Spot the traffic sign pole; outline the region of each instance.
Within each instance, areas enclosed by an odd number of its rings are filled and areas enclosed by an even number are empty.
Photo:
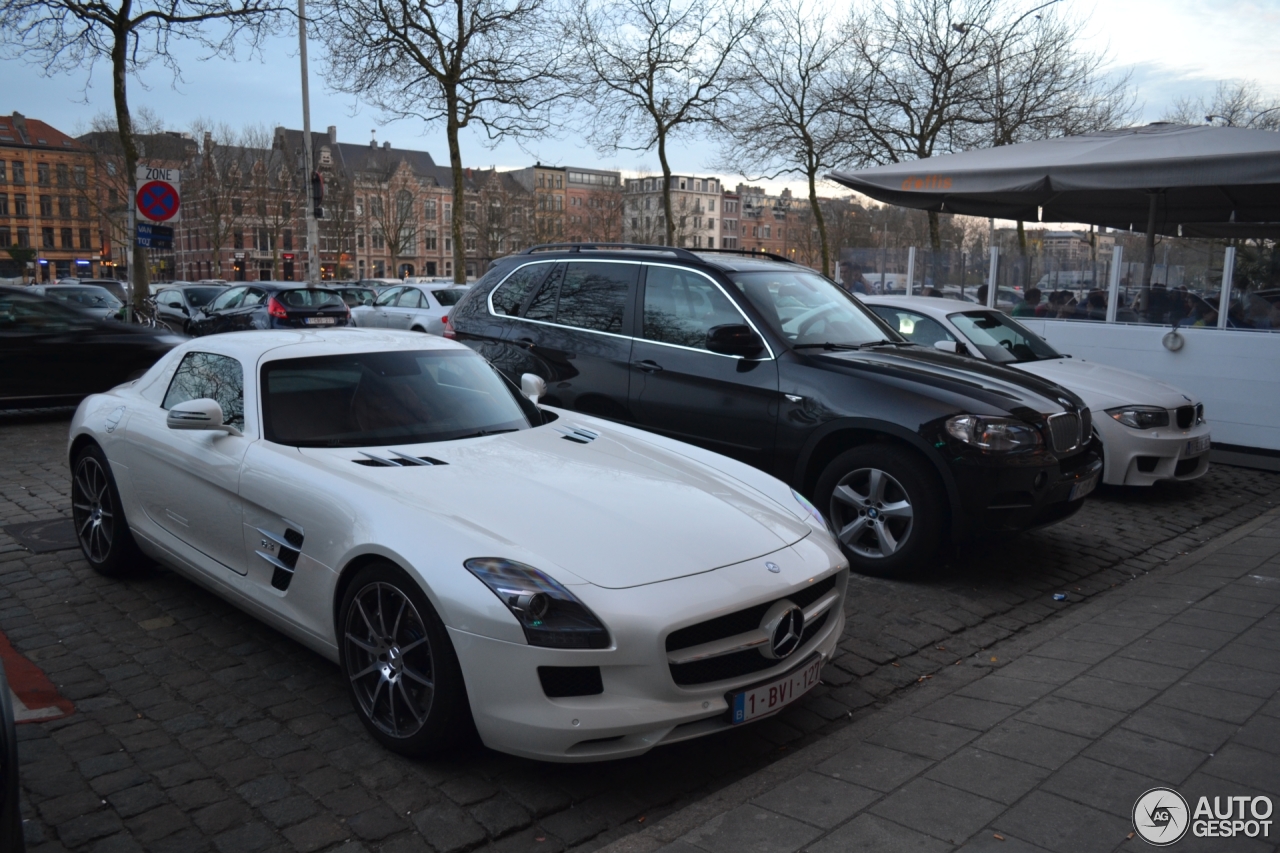
[[[126,303],[125,322],[131,324],[133,320],[133,306],[137,276],[135,260],[136,256],[137,228],[136,203],[128,205],[127,259],[128,269],[129,298]],[[132,179],[129,182],[130,198],[136,198],[136,180]]]

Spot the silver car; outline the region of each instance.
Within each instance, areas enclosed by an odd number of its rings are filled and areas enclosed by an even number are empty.
[[[408,284],[389,288],[380,293],[372,305],[355,307],[351,309],[353,323],[359,327],[370,328],[388,328],[442,334],[448,313],[467,291],[467,287],[446,283]]]

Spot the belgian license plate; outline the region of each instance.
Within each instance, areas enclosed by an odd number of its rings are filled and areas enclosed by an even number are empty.
[[[1068,501],[1072,501],[1083,498],[1089,494],[1095,489],[1099,479],[1100,474],[1095,474],[1087,479],[1074,484],[1069,494]]]
[[[733,724],[740,724],[775,713],[801,696],[818,684],[823,661],[821,657],[815,657],[812,661],[773,681],[729,696]]]
[[[335,318],[329,317],[310,317],[305,319],[305,323],[309,325],[331,325],[335,323]]]
[[[1204,435],[1193,439],[1187,440],[1183,456],[1193,456],[1201,454],[1210,449],[1210,435]]]

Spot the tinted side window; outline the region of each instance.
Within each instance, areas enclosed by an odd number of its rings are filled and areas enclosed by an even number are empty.
[[[556,314],[556,305],[565,266],[558,263],[523,315],[527,319],[547,321],[554,321]]]
[[[598,331],[622,333],[625,308],[631,289],[638,277],[639,265],[616,263],[570,263],[567,268],[560,290],[556,322],[564,325]]]
[[[415,288],[406,288],[402,293],[396,303],[396,307],[407,308],[417,308],[421,307],[422,299],[421,293]]]
[[[745,323],[743,316],[715,284],[702,276],[688,271],[667,267],[652,266],[647,268],[646,278],[642,335],[645,339],[695,348],[705,349],[706,333],[714,326]]]
[[[554,265],[543,263],[528,264],[514,272],[493,292],[492,301],[494,309],[499,315],[516,316],[527,295],[545,278],[547,273]]]
[[[240,302],[246,290],[245,288],[236,288],[222,294],[210,304],[209,311],[217,311],[236,307]]]
[[[238,307],[253,307],[263,302],[266,298],[266,293],[257,289],[249,289],[244,298]]]
[[[378,306],[386,306],[394,304],[395,300],[401,292],[402,288],[393,288],[384,292],[376,299],[374,304]]]
[[[184,357],[171,381],[161,407],[167,410],[178,404],[192,400],[208,398],[218,402],[223,412],[224,422],[242,429],[244,424],[243,403],[243,368],[237,359],[220,355],[192,351]]]

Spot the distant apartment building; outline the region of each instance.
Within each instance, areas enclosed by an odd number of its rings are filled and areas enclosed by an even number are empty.
[[[720,208],[722,188],[719,178],[673,175],[670,180],[674,239],[675,245],[687,248],[717,248],[721,246]],[[661,245],[666,244],[666,222],[663,201],[663,186],[661,177],[645,177],[626,180],[623,224],[624,238],[627,242]]]
[[[740,245],[736,248],[753,249],[790,257],[799,237],[795,217],[798,208],[789,189],[784,189],[780,195],[769,195],[760,187],[737,184],[735,194],[740,204],[739,229]]]
[[[548,166],[538,163],[533,166],[506,173],[532,195],[534,200],[534,214],[533,243],[546,243],[563,242],[566,238],[566,190],[567,170],[562,167]]]
[[[79,142],[45,123],[16,112],[0,119],[0,277],[23,277],[41,282],[53,282],[60,278],[95,276],[101,272],[102,236],[93,200],[97,190],[96,164],[91,153]]]
[[[596,170],[579,167],[567,167],[565,173],[565,232],[570,242],[618,242],[623,237],[623,199],[620,173],[615,171]]]
[[[1101,262],[1108,262],[1113,255],[1115,236],[1110,234],[1092,233],[1094,244],[1090,243],[1091,232],[1059,231],[1044,231],[1041,236],[1041,244],[1044,255],[1066,265],[1073,266],[1090,262],[1095,258]]]

